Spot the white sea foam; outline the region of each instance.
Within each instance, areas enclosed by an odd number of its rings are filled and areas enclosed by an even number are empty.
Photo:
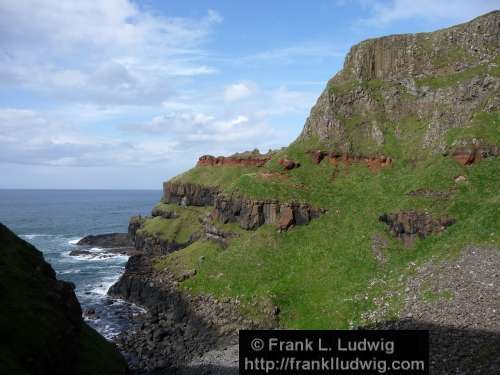
[[[21,237],[28,239],[28,240],[33,239],[37,237],[50,237],[55,235],[47,234],[27,234],[25,235],[21,235]]]
[[[88,254],[70,255],[70,251],[64,252],[63,251],[62,255],[65,259],[63,260],[69,262],[78,261],[104,261],[108,260],[121,261],[125,262],[129,259],[128,255],[113,253],[105,252],[105,250],[100,248],[92,248],[86,251],[91,252]]]
[[[61,274],[76,274],[81,272],[81,270],[79,269],[74,269],[70,270],[67,270],[58,272]]]
[[[68,244],[75,245],[83,238],[81,237],[77,237],[79,238],[74,238],[68,241]]]
[[[92,289],[91,288],[91,292],[102,296],[106,296],[108,291],[111,286],[117,282],[120,277],[120,273],[116,275],[110,276],[103,278],[102,282],[97,286]]]

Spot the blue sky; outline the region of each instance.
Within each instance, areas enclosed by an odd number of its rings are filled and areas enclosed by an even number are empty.
[[[104,0],[99,2],[46,0],[42,2],[26,0],[1,0],[0,5],[0,177],[0,188],[94,188],[159,189],[163,181],[191,167],[202,154],[224,155],[255,148],[265,151],[287,145],[297,137],[312,106],[328,80],[340,69],[350,46],[364,39],[388,34],[430,31],[465,21],[500,7],[500,0],[469,1],[465,0],[438,0],[224,1],[154,1]]]

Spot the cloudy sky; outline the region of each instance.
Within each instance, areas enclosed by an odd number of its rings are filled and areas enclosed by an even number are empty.
[[[406,0],[216,1],[42,0],[0,0],[0,188],[102,188],[159,189],[163,181],[191,167],[201,154],[225,155],[258,147],[262,151],[287,145],[299,134],[310,108],[330,77],[338,71],[350,46],[366,38],[395,33],[428,31],[468,20],[488,11],[500,8],[500,0]]]

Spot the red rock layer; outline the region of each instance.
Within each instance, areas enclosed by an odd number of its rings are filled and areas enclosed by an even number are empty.
[[[197,166],[234,166],[257,167],[262,167],[266,162],[270,160],[270,156],[260,156],[238,157],[231,157],[233,156],[225,157],[221,156],[217,157],[210,155],[202,155],[198,161]]]
[[[462,165],[470,165],[480,160],[490,157],[495,157],[499,155],[500,151],[498,147],[494,145],[478,146],[472,145],[458,148],[453,151],[451,156],[455,160]]]
[[[366,164],[371,171],[376,172],[385,167],[390,165],[392,162],[391,158],[383,155],[377,156],[362,156],[358,155],[342,154],[333,152],[329,152],[318,150],[314,150],[309,152],[314,163],[319,164],[323,159],[327,158],[331,164],[338,165],[343,164],[347,166],[351,164],[358,163]]]

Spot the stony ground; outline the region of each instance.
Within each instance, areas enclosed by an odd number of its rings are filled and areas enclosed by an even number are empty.
[[[458,259],[443,261],[430,261],[418,267],[414,264],[409,265],[416,271],[407,281],[400,296],[404,302],[400,314],[400,319],[380,322],[380,318],[387,313],[386,304],[382,303],[378,309],[369,313],[367,321],[377,321],[374,328],[385,329],[427,329],[431,331],[430,353],[431,365],[431,374],[460,374],[495,375],[500,374],[500,250],[492,248],[470,246],[465,249]],[[186,365],[176,370],[171,368],[168,373],[183,375],[198,374],[230,375],[238,373],[238,352],[237,335],[222,346],[217,346],[200,356],[196,356]],[[386,291],[389,295],[395,291]]]
[[[469,246],[464,251],[458,260],[436,263],[430,262],[418,268],[415,275],[408,280],[405,290],[404,305],[401,315],[403,319],[379,324],[380,328],[411,329],[431,329],[431,374],[476,374],[487,375],[500,374],[500,251],[496,249]]]

